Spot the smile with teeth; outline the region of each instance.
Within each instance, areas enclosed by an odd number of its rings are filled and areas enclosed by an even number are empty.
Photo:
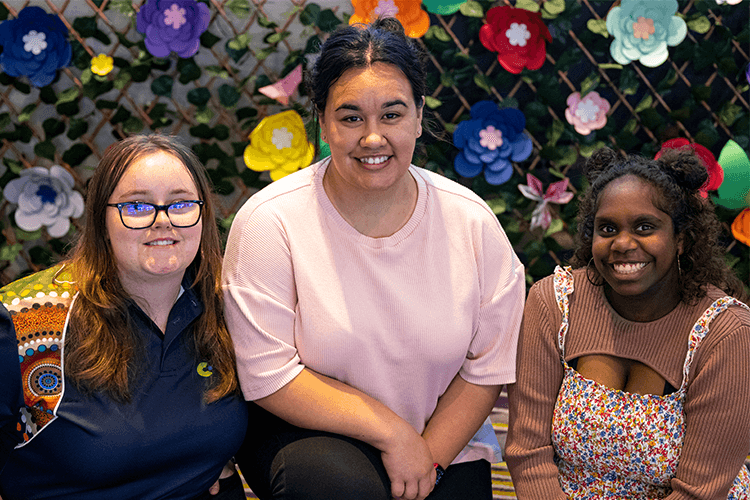
[[[151,246],[165,246],[174,244],[177,242],[174,240],[155,240],[157,241],[153,241],[146,243],[146,245]]]
[[[614,271],[618,273],[627,274],[634,273],[644,268],[648,264],[644,262],[639,263],[627,263],[613,264]]]
[[[390,157],[388,156],[377,156],[375,157],[370,157],[360,158],[359,161],[365,164],[370,165],[378,165],[383,163],[387,161]]]

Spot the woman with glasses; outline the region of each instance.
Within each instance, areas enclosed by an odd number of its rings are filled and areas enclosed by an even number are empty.
[[[64,264],[12,283],[0,291],[4,305],[10,310],[18,340],[25,404],[18,418],[19,440],[0,476],[0,495],[4,500],[133,498],[144,499],[245,499],[243,486],[230,461],[242,442],[247,424],[246,407],[239,396],[232,342],[225,325],[220,287],[221,251],[209,184],[204,168],[191,150],[168,137],[136,135],[109,147],[89,183],[84,227],[71,254]]]

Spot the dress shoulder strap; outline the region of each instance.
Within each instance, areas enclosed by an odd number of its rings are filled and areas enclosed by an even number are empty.
[[[702,315],[692,328],[689,339],[688,346],[688,350],[683,367],[683,378],[680,390],[686,391],[690,367],[698,347],[709,331],[709,326],[711,322],[717,315],[733,305],[742,307],[749,311],[750,309],[746,304],[730,296],[725,296],[714,301]]]
[[[39,272],[11,283],[0,290],[0,298],[9,312],[15,329],[22,377],[24,404],[19,415],[19,426],[24,440],[15,447],[21,448],[57,417],[56,413],[64,391],[63,356],[64,339],[75,289],[69,282],[55,280],[61,268],[57,267]]]
[[[560,329],[558,333],[558,347],[560,350],[561,356],[564,360],[564,352],[565,338],[568,330],[569,320],[569,295],[573,293],[574,289],[574,282],[571,267],[567,266],[566,267],[556,266],[554,276],[554,288],[557,304],[562,314],[562,319]]]

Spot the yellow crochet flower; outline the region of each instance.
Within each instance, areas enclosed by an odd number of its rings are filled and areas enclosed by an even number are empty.
[[[101,76],[105,76],[113,70],[113,58],[104,54],[100,54],[93,58],[91,62],[91,71],[96,74]]]
[[[301,118],[295,110],[289,110],[264,118],[249,136],[251,143],[244,151],[244,160],[248,168],[257,171],[270,170],[270,178],[274,181],[309,165],[314,157],[314,146],[308,142],[304,125]]]

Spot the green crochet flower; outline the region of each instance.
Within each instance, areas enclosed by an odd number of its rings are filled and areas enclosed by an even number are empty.
[[[623,0],[620,6],[613,8],[607,16],[606,22],[607,30],[615,38],[610,47],[611,56],[620,64],[627,64],[637,59],[644,65],[650,67],[656,67],[665,62],[668,56],[667,46],[675,46],[682,42],[687,34],[687,26],[684,20],[674,15],[678,8],[677,0]]]

